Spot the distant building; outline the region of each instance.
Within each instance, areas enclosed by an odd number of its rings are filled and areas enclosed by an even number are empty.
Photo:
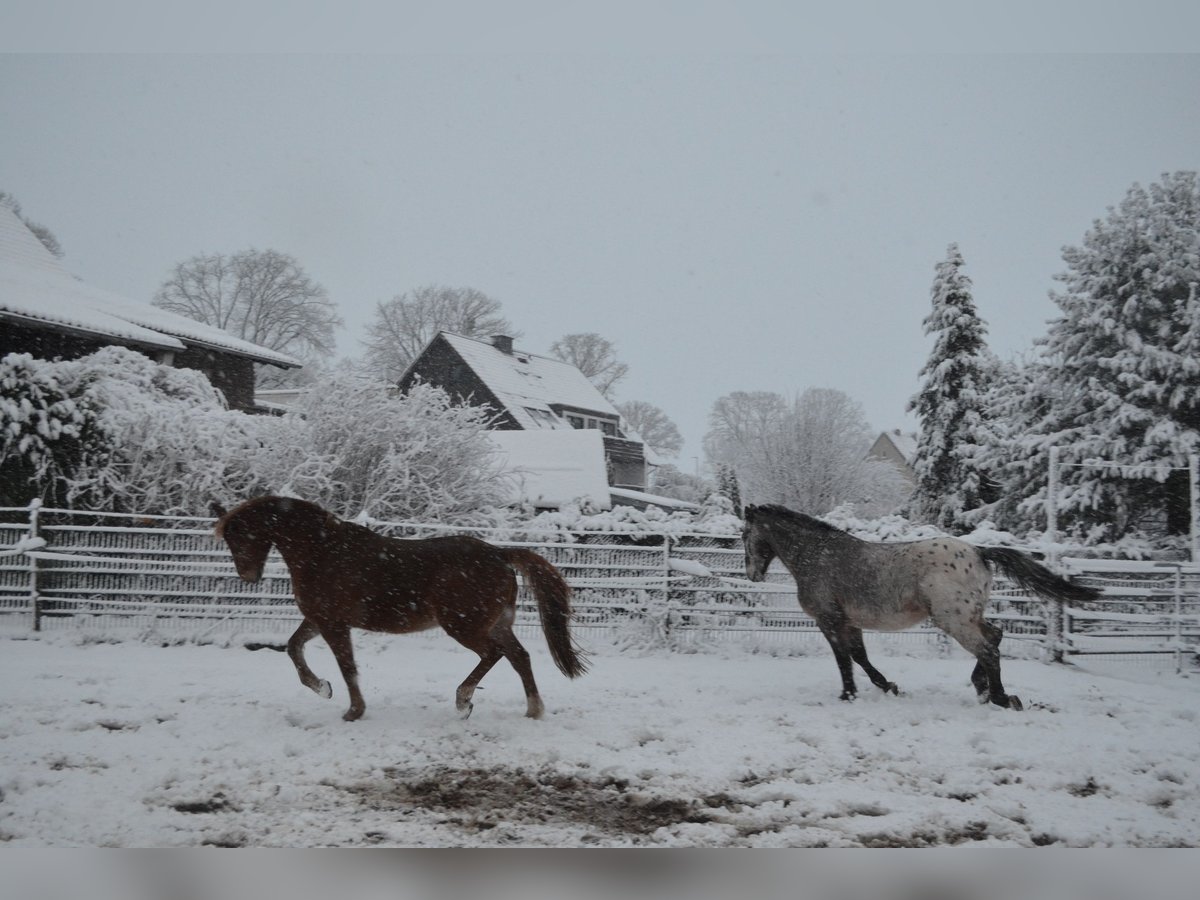
[[[915,490],[916,484],[916,476],[913,464],[916,458],[918,439],[916,434],[895,429],[881,433],[868,451],[867,456],[884,460],[894,465],[908,484]]]
[[[80,358],[106,346],[118,345],[134,349],[163,364],[199,370],[222,392],[231,408],[259,413],[254,398],[254,363],[267,364],[286,369],[300,367],[300,363],[289,356],[234,337],[221,330],[186,317],[88,285],[71,274],[10,209],[0,207],[0,356],[16,352],[47,360]]]
[[[497,335],[487,342],[443,331],[431,340],[398,381],[400,391],[407,391],[419,380],[441,388],[459,401],[490,409],[494,415],[492,426],[513,467],[530,472],[531,483],[549,485],[565,476],[565,467],[574,468],[579,480],[574,488],[559,484],[528,500],[551,508],[581,495],[570,492],[581,488],[591,498],[596,492],[594,472],[602,472],[610,490],[606,498],[595,498],[598,508],[608,508],[613,502],[640,505],[655,498],[645,493],[648,467],[655,458],[637,435],[625,429],[618,411],[575,365],[514,348],[512,337]],[[577,431],[595,432],[597,439],[582,443],[570,435]],[[505,432],[525,432],[540,438],[506,438]],[[532,475],[541,468],[543,475]]]

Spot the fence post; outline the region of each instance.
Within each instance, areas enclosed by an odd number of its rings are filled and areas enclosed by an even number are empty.
[[[1058,470],[1059,447],[1053,445],[1049,450],[1046,513],[1047,562],[1052,569],[1056,566],[1058,554],[1057,545],[1058,535],[1057,516]],[[1046,613],[1047,635],[1050,645],[1050,657],[1053,662],[1063,663],[1063,648],[1066,623],[1062,604],[1049,603],[1044,606]]]
[[[669,534],[664,533],[662,537],[663,543],[663,601],[664,605],[662,615],[664,634],[669,641],[672,627],[671,616],[671,579],[672,575],[671,562],[671,544]]]
[[[1058,465],[1059,449],[1056,445],[1049,448],[1047,492],[1046,505],[1045,509],[1047,522],[1046,526],[1047,560],[1052,568],[1057,559],[1057,548],[1058,532],[1057,523]]]
[[[29,589],[33,613],[33,629],[36,633],[41,630],[42,608],[39,587],[39,564],[37,558],[29,556]],[[31,541],[39,536],[41,500],[35,499],[29,503],[29,527],[28,536]]]
[[[1191,562],[1196,563],[1200,562],[1200,455],[1193,454],[1189,458],[1191,527],[1190,531],[1191,541]]]
[[[1182,601],[1183,593],[1183,565],[1176,565],[1176,572],[1174,598],[1175,632],[1174,641],[1175,651],[1176,675],[1181,674],[1183,669],[1183,613]]]

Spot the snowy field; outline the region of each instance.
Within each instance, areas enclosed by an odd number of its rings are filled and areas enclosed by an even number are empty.
[[[476,659],[440,634],[401,637],[355,636],[368,711],[363,721],[343,723],[345,691],[323,642],[309,645],[313,669],[336,685],[332,701],[301,688],[285,655],[236,647],[95,642],[64,633],[0,640],[0,841],[11,847],[366,847],[784,846],[788,847],[1065,846],[1159,847],[1200,845],[1200,679],[1142,671],[1137,680],[1027,660],[1005,660],[1006,686],[1027,703],[1023,713],[977,705],[968,682],[969,660],[875,654],[878,665],[905,693],[883,697],[860,677],[860,700],[839,703],[836,669],[827,648],[816,644],[808,656],[776,657],[739,651],[638,655],[592,646],[593,671],[572,683],[554,670],[540,638],[527,640],[548,712],[542,721],[527,720],[517,675],[503,661],[482,684],[472,717],[461,721],[453,707],[453,691]]]

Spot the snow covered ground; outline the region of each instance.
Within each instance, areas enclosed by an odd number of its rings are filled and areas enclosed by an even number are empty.
[[[286,656],[236,647],[95,642],[63,633],[0,640],[0,841],[10,846],[499,846],[872,846],[1195,846],[1200,843],[1200,679],[1145,673],[1137,680],[1025,660],[1005,660],[1006,683],[1028,706],[1022,714],[978,705],[967,682],[970,661],[875,654],[878,665],[905,693],[884,697],[860,677],[860,700],[839,703],[836,669],[826,647],[793,657],[752,654],[735,648],[704,653],[632,655],[592,642],[593,671],[572,683],[556,672],[540,638],[527,640],[548,712],[542,721],[527,720],[517,677],[503,661],[485,680],[468,721],[455,715],[452,693],[476,659],[440,634],[399,637],[355,635],[368,712],[359,723],[342,722],[346,694],[323,642],[310,644],[312,668],[335,683],[332,702],[302,689]]]

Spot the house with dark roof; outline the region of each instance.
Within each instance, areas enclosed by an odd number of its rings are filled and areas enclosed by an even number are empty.
[[[492,428],[498,432],[521,431],[542,435],[540,439],[518,442],[523,445],[545,448],[554,442],[554,433],[566,435],[575,430],[597,431],[608,485],[620,491],[643,492],[646,486],[647,450],[640,438],[623,428],[620,414],[574,364],[513,348],[513,338],[499,335],[486,342],[443,331],[430,341],[398,381],[399,390],[406,391],[419,380],[441,388],[459,401],[489,408],[494,415]]]
[[[302,364],[289,356],[234,337],[213,326],[89,285],[73,276],[10,209],[0,207],[0,357],[12,352],[28,353],[39,359],[71,359],[85,356],[105,346],[118,345],[137,350],[163,364],[199,370],[223,393],[231,408],[258,413],[254,398],[254,363],[267,364],[283,368],[296,368]]]
[[[916,475],[913,466],[917,454],[918,438],[916,434],[897,429],[881,433],[868,451],[867,457],[880,459],[892,464],[910,487],[916,488]]]

